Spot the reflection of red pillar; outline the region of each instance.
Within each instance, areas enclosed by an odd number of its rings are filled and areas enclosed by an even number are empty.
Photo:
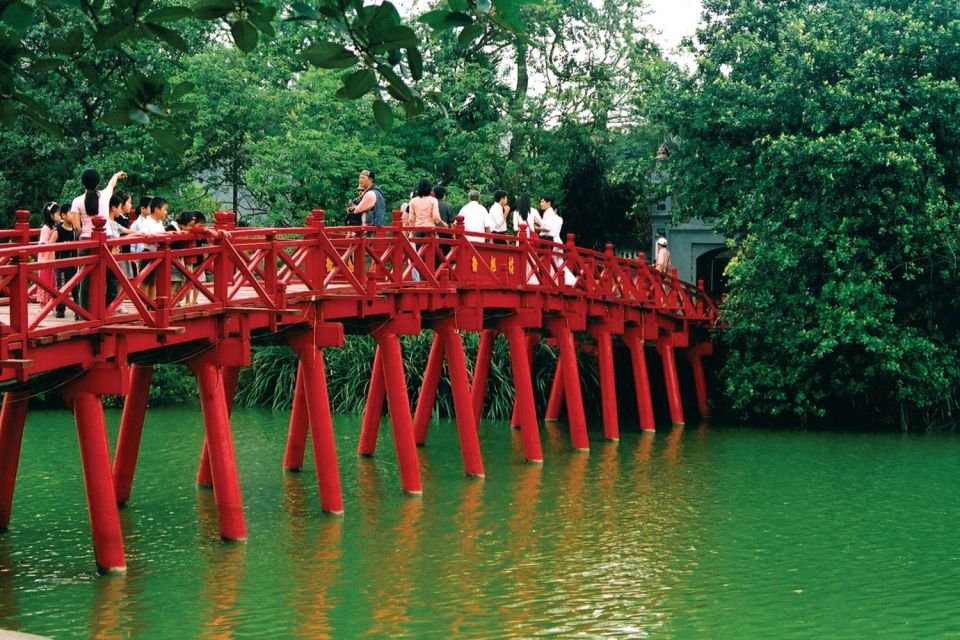
[[[284,469],[290,471],[298,471],[303,468],[307,436],[309,425],[308,419],[307,402],[304,390],[303,377],[303,363],[298,363],[294,394],[288,429],[288,434],[283,465]]]
[[[378,344],[376,349],[372,368],[367,400],[363,417],[360,441],[358,447],[358,455],[372,456],[375,452],[385,396],[385,388],[383,374],[381,348]]]
[[[702,355],[711,353],[712,345],[709,343],[702,343],[686,349],[686,355],[690,363],[692,368],[697,398],[699,414],[703,418],[709,418],[711,415],[708,399],[708,393]]]
[[[418,399],[413,423],[416,444],[420,446],[425,445],[430,420],[442,371],[445,350],[444,341],[435,331]]]
[[[613,354],[612,340],[610,332],[602,329],[595,332],[595,336],[597,343],[597,355],[600,378],[600,388],[604,430],[605,437],[609,440],[619,440],[619,431],[616,394],[616,385]]]
[[[221,370],[221,375],[223,380],[227,405],[227,409],[228,415],[232,414],[236,391],[238,384],[240,371],[240,367],[234,366],[224,366]],[[198,466],[197,478],[196,483],[198,487],[204,487],[208,488],[212,487],[213,481],[209,459],[209,454],[206,440],[204,440],[200,462]]]
[[[481,332],[471,392],[475,421],[479,425],[482,414],[483,403],[487,385],[492,354],[493,345],[498,334],[497,329],[485,329]]]
[[[478,438],[477,427],[470,394],[470,389],[462,340],[451,319],[445,319],[437,323],[436,330],[444,342],[448,365],[462,455],[466,474],[470,476],[484,477],[484,471]]]
[[[564,399],[563,373],[562,362],[559,356],[558,356],[554,375],[545,415],[545,421],[558,421],[560,416]]]
[[[343,502],[336,455],[335,441],[326,380],[323,352],[312,343],[312,334],[301,334],[305,337],[297,346],[303,381],[303,391],[305,396],[318,485],[322,509],[328,512],[343,513]]]
[[[231,540],[245,540],[246,529],[236,462],[231,432],[224,379],[214,360],[202,354],[189,361],[189,365],[197,379],[205,426],[206,439],[214,491],[218,512],[221,538]]]
[[[543,458],[536,415],[533,393],[531,370],[527,349],[527,342],[523,328],[517,322],[510,322],[506,327],[506,333],[509,343],[515,390],[517,395],[520,426],[526,460],[533,462],[542,462]]]
[[[382,355],[382,372],[387,394],[395,445],[401,477],[401,486],[405,492],[413,494],[422,494],[422,487],[406,387],[400,343],[397,335],[388,333],[377,337]]]
[[[587,434],[586,422],[581,391],[576,349],[573,336],[565,317],[551,320],[551,331],[557,339],[560,350],[560,358],[563,369],[563,378],[572,447],[578,451],[589,451],[589,442]]]
[[[656,347],[662,361],[665,382],[671,418],[674,425],[682,426],[684,422],[683,410],[678,379],[675,355],[671,336],[659,337],[656,343]]]
[[[3,397],[2,411],[0,409],[0,532],[6,531],[9,526],[11,514],[13,496],[21,448],[23,432],[28,408],[28,394],[20,392],[6,392]]]
[[[96,561],[99,573],[122,573],[126,571],[123,542],[111,469],[106,429],[100,397],[90,392],[77,391],[69,401],[73,409],[78,435]]]
[[[629,329],[623,336],[630,352],[634,377],[635,391],[641,428],[644,432],[655,432],[655,425],[650,387],[643,340],[635,330]]]
[[[144,423],[153,371],[153,365],[134,365],[130,369],[130,388],[124,402],[113,467],[113,478],[116,496],[119,505],[123,506],[129,501]]]

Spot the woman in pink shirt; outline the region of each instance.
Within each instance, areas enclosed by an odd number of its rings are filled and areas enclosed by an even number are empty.
[[[438,200],[432,195],[432,183],[427,179],[422,179],[418,184],[409,205],[406,216],[403,222],[405,226],[424,227],[433,227],[437,226],[446,227],[450,226],[440,217]],[[423,233],[419,233],[417,237],[422,237]]]
[[[60,206],[55,202],[51,202],[43,208],[43,223],[40,230],[39,244],[44,245],[57,243],[57,224],[61,222]],[[55,270],[52,266],[39,271],[39,280],[51,288],[56,288]],[[38,285],[36,292],[36,300],[41,303],[47,303],[51,298],[50,293]],[[38,253],[38,262],[45,263],[53,261],[55,256],[55,251]]]

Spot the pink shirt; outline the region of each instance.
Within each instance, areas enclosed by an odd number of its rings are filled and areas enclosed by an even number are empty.
[[[436,221],[440,219],[439,208],[437,199],[432,196],[419,197],[419,196],[410,200],[408,214],[409,226],[424,227],[432,227],[436,226]]]
[[[50,244],[54,241],[52,239],[56,231],[56,230],[45,225],[40,228],[39,244]],[[55,252],[46,252],[38,254],[37,260],[40,262],[52,261],[54,258]]]
[[[365,214],[372,212],[376,204],[376,194],[369,188],[363,195],[361,200],[355,208],[355,212]]]

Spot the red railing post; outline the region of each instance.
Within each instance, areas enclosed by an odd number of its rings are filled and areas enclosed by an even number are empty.
[[[217,252],[214,261],[214,292],[215,302],[219,305],[226,307],[230,281],[232,277],[232,269],[223,246],[229,240],[220,233],[211,244]],[[229,218],[227,213],[222,211],[214,212],[215,229],[220,232],[224,232],[229,229]]]
[[[156,285],[156,318],[158,327],[165,327],[169,326],[171,292],[172,275],[171,270],[172,263],[171,240],[164,235],[158,237],[158,248],[162,255],[160,263],[154,272]]]
[[[308,234],[312,234],[312,243],[305,258],[306,266],[305,270],[310,280],[309,287],[315,291],[321,291],[327,274],[327,258],[322,252],[320,238],[325,226],[325,211],[321,209],[315,209],[307,216],[306,225]]]
[[[402,231],[402,212],[398,209],[393,211],[393,223],[394,231],[392,237],[391,265],[394,282],[399,284],[403,279],[403,270],[404,256],[403,245],[406,240]]]
[[[92,219],[93,225],[91,239],[96,242],[98,246],[90,253],[98,259],[89,274],[87,283],[89,288],[88,305],[87,309],[95,321],[101,321],[105,320],[106,298],[106,285],[107,271],[105,254],[109,253],[109,249],[106,245],[105,218],[95,215]]]
[[[15,213],[15,222],[14,226],[15,230],[19,232],[20,236],[19,244],[30,245],[30,226],[29,222],[30,214],[29,210],[17,210]]]

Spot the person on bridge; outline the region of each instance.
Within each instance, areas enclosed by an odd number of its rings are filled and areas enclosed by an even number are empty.
[[[535,229],[539,234],[542,239],[558,243],[561,242],[560,232],[562,227],[563,221],[561,217],[557,214],[554,208],[554,197],[547,195],[543,195],[540,200],[540,207],[544,213],[538,222],[535,222]]]
[[[358,184],[358,189],[362,189],[359,203],[348,208],[347,224],[352,225],[359,224],[365,226],[383,226],[385,222],[385,212],[386,208],[384,195],[375,183],[375,173],[369,169],[364,169],[359,173]]]
[[[43,245],[57,243],[57,226],[61,222],[60,207],[57,202],[51,202],[43,208],[43,221],[40,231],[39,244]],[[41,269],[38,275],[39,280],[51,288],[55,288],[55,275],[53,267]],[[37,285],[36,294],[36,300],[41,303],[47,303],[51,298],[51,293]],[[36,260],[41,263],[50,262],[54,260],[56,254],[52,251],[39,253]]]
[[[404,226],[409,226],[431,228],[438,226],[446,228],[450,226],[441,218],[438,199],[432,195],[433,188],[431,182],[427,179],[421,179],[416,188],[407,208],[407,215],[403,222]],[[416,237],[424,237],[424,232],[416,232]]]
[[[441,217],[448,227],[452,227],[455,222],[457,213],[453,205],[446,201],[447,192],[445,187],[441,185],[436,185],[434,188],[434,195],[438,201],[438,206]]]
[[[138,226],[138,231],[146,236],[161,236],[166,233],[164,222],[168,209],[168,204],[166,200],[156,196],[150,203],[150,214],[144,217]],[[156,299],[156,280],[157,270],[156,268],[143,279],[143,287],[144,295],[149,299]],[[150,242],[150,238],[146,238],[142,247],[144,252],[158,251],[159,245],[156,241]],[[140,264],[140,271],[147,269],[155,259],[143,259]]]
[[[657,249],[655,261],[655,269],[664,273],[668,273],[671,268],[671,264],[670,260],[671,256],[670,252],[667,248],[668,243],[665,237],[660,237],[657,241],[658,248]]]
[[[469,192],[468,197],[468,203],[460,210],[459,215],[463,217],[464,229],[467,239],[473,243],[485,243],[486,239],[481,236],[475,234],[489,233],[490,229],[487,222],[488,216],[488,212],[480,203],[480,194],[478,190],[474,189]]]
[[[507,193],[502,190],[497,190],[493,196],[494,201],[489,210],[489,220],[490,228],[492,233],[503,234],[507,234],[507,215],[510,210]],[[505,241],[495,240],[495,242],[501,243],[505,243]]]

